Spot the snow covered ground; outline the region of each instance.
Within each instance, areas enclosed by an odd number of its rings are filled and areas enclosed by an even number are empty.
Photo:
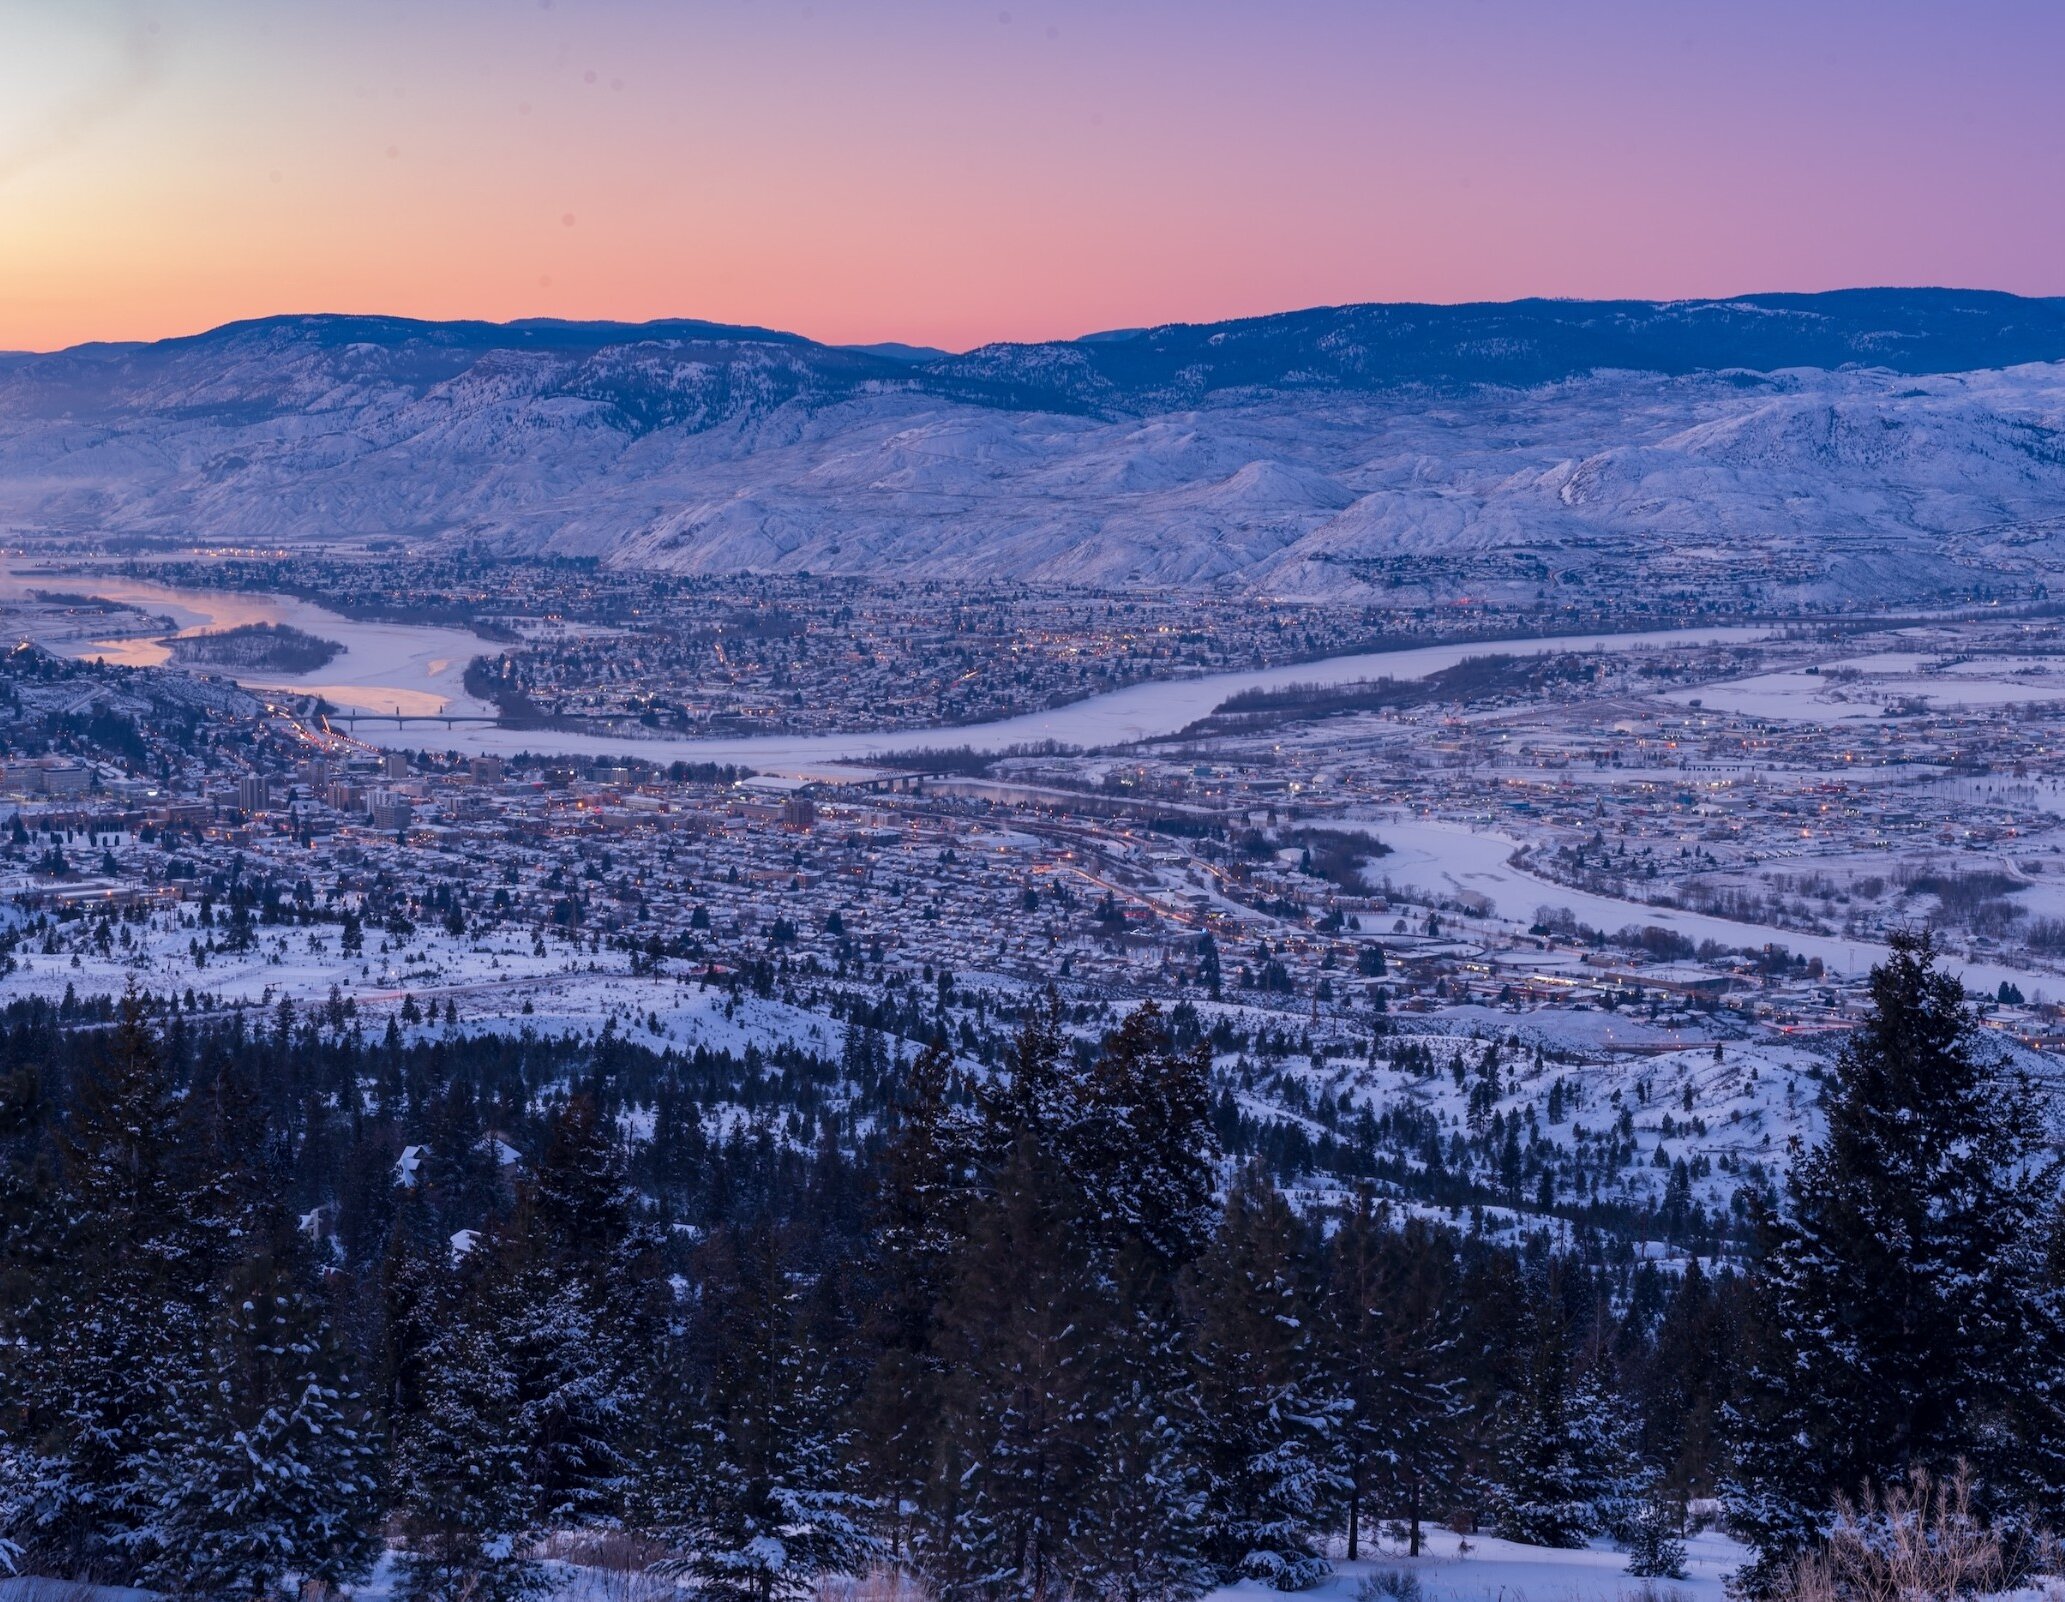
[[[1431,1531],[1426,1539],[1429,1550],[1417,1559],[1387,1554],[1355,1563],[1337,1562],[1335,1575],[1304,1595],[1318,1602],[1356,1602],[1369,1595],[1375,1576],[1407,1574],[1418,1580],[1423,1602],[1634,1602],[1654,1598],[1667,1602],[1723,1602],[1725,1577],[1746,1558],[1743,1547],[1714,1531],[1689,1539],[1685,1580],[1640,1580],[1626,1573],[1626,1555],[1603,1543],[1579,1550],[1559,1550],[1527,1546],[1488,1536],[1461,1537],[1446,1531]],[[1257,1584],[1245,1583],[1214,1590],[1206,1602],[1261,1602],[1281,1595]]]
[[[1629,924],[1667,928],[1696,942],[1710,940],[1726,946],[1753,950],[1774,942],[1801,956],[1818,957],[1836,975],[1859,975],[1886,958],[1887,948],[1875,942],[1817,935],[1766,924],[1756,924],[1614,898],[1564,886],[1529,873],[1508,861],[1522,843],[1509,835],[1438,820],[1412,818],[1399,813],[1376,813],[1344,822],[1365,822],[1392,851],[1364,868],[1366,878],[1453,896],[1473,893],[1484,898],[1499,917],[1527,925],[1541,906],[1568,908],[1578,921],[1612,934]],[[1992,992],[2004,981],[2017,985],[2034,1000],[2065,993],[2065,981],[2031,968],[1984,962],[1957,963],[1968,989]]]
[[[1689,1539],[1685,1579],[1644,1581],[1626,1574],[1626,1555],[1603,1544],[1579,1550],[1557,1550],[1527,1546],[1487,1536],[1460,1537],[1446,1531],[1429,1531],[1426,1553],[1416,1559],[1385,1553],[1354,1563],[1337,1561],[1334,1575],[1300,1596],[1319,1602],[1391,1602],[1374,1588],[1377,1577],[1409,1575],[1419,1582],[1421,1602],[1724,1602],[1724,1579],[1745,1557],[1742,1547],[1716,1532]],[[686,1594],[671,1584],[627,1574],[554,1566],[552,1587],[539,1602],[670,1602]],[[0,1579],[0,1602],[143,1602],[148,1592],[29,1579]],[[1246,1581],[1210,1592],[1204,1602],[1280,1602],[1284,1594]],[[384,1562],[371,1581],[353,1594],[362,1602],[387,1602],[393,1593],[393,1566]]]
[[[1769,720],[1836,722],[1875,719],[1923,703],[1930,711],[1971,710],[2065,700],[2065,675],[2053,661],[2007,657],[1938,665],[1920,656],[1880,655],[1763,674],[1666,693],[1664,698],[1689,706]]]
[[[72,527],[86,504],[102,532],[201,530],[226,541],[305,544],[448,529],[485,543],[692,573],[758,570],[1165,586],[1220,583],[1278,595],[1405,598],[1535,597],[1543,580],[1596,592],[1642,570],[1671,587],[1764,600],[1920,599],[2057,571],[2061,365],[1917,376],[1861,367],[1661,374],[1576,366],[1559,382],[1483,357],[1484,351],[1536,352],[1535,313],[1500,307],[1461,371],[1512,373],[1516,387],[1442,387],[1435,405],[1390,362],[1389,308],[1349,308],[1170,335],[1207,341],[1181,379],[1126,392],[1097,377],[1094,346],[989,347],[925,373],[792,342],[680,340],[630,331],[631,343],[547,351],[530,345],[313,318],[267,320],[105,357],[64,351],[13,362],[0,382],[0,520],[22,530]],[[1240,380],[1194,388],[1226,355],[1220,337],[1242,341]],[[1382,351],[1382,374],[1341,368]]]

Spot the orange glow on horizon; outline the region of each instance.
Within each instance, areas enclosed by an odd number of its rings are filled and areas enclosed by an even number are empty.
[[[2039,203],[2065,159],[2047,71],[2065,49],[2065,9],[2006,0],[1979,26],[1918,0],[1861,7],[1757,0],[1659,15],[1629,0],[1307,3],[1275,8],[1223,0],[867,0],[676,5],[615,0],[375,0],[349,7],[283,7],[260,0],[0,1],[0,350],[190,333],[227,320],[286,312],[361,311],[434,318],[697,318],[780,327],[838,343],[895,339],[953,347],[1358,300],[1460,300],[1542,295],[1671,297],[1868,283],[1950,283],[2042,293],[2065,291],[2065,210]]]

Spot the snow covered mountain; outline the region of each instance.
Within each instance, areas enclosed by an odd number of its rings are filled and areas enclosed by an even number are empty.
[[[1223,584],[1311,596],[1515,594],[1629,583],[1798,601],[1912,598],[2041,579],[2065,568],[2065,301],[1939,290],[1878,290],[1688,303],[1530,301],[1482,306],[1359,306],[940,355],[898,347],[834,348],[781,332],[707,324],[431,323],[364,317],[291,317],[235,324],[190,338],[0,358],[0,531],[17,540],[76,532],[288,542],[377,535],[470,541],[698,573],[744,568],[1114,583]]]

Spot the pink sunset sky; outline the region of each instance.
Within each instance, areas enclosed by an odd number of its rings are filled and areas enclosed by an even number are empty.
[[[1669,297],[1904,282],[2065,294],[2065,117],[2059,110],[2065,4],[1415,0],[644,0],[0,0],[0,349],[157,337],[278,311],[364,311],[435,317],[707,318],[788,328],[826,340],[971,345],[1359,300],[1470,300],[1532,295]]]

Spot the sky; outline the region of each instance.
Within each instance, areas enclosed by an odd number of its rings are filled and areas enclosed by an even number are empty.
[[[2065,294],[2065,116],[2058,111],[2065,10],[2059,0],[1726,0],[408,0],[0,0],[0,350],[179,335],[240,317],[327,310],[446,317],[704,318],[792,329],[827,341],[971,345],[1356,301],[1505,299],[1528,295],[1669,298],[1871,284],[1939,284]]]

